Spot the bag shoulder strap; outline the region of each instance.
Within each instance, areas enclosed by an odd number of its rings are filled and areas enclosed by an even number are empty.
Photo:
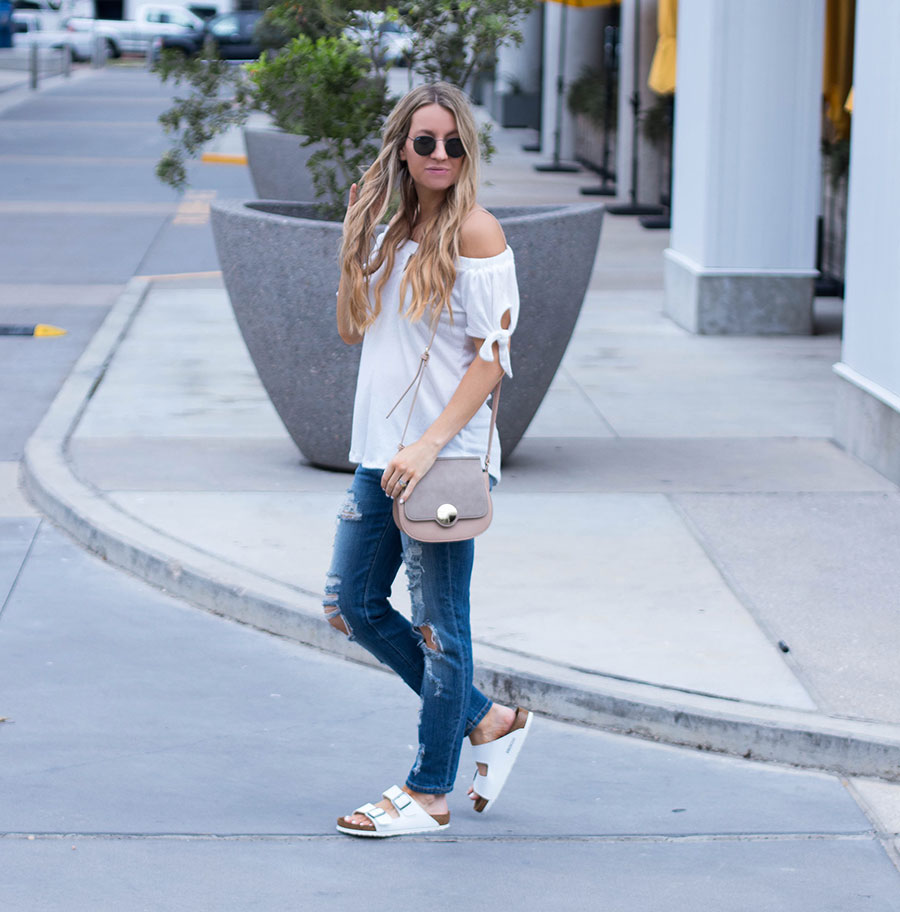
[[[434,322],[434,327],[428,344],[420,357],[420,361],[415,375],[409,385],[395,404],[388,413],[386,417],[390,417],[415,384],[415,389],[406,422],[398,446],[398,450],[402,449],[415,404],[430,354],[430,350],[435,337],[439,321],[439,316]],[[502,385],[502,374],[492,391],[492,403],[491,416],[485,460],[485,468],[489,467],[493,435],[498,411],[501,383]]]

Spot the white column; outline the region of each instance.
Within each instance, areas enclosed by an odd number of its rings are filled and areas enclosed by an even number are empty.
[[[553,155],[558,93],[557,82],[559,70],[560,29],[564,16],[566,21],[566,41],[565,45],[563,111],[561,130],[560,159],[570,161],[574,155],[575,135],[575,122],[565,101],[568,87],[580,74],[584,66],[600,66],[603,56],[603,39],[602,30],[605,17],[603,7],[587,8],[568,7],[563,14],[563,3],[547,2],[544,6],[543,75],[543,89],[541,139],[542,155],[549,158]]]
[[[509,41],[498,48],[492,97],[488,103],[492,116],[501,126],[538,128],[541,118],[541,77],[544,4],[538,3],[523,19],[520,27],[523,37],[523,43],[518,46]]]
[[[815,248],[816,216],[818,207],[824,14],[824,0],[754,0],[750,2],[722,2],[718,0],[681,0],[679,7],[672,226],[670,248],[665,251],[665,309],[680,325],[699,333],[807,333],[811,331]]]
[[[537,4],[523,19],[520,26],[523,37],[523,43],[517,46],[511,42],[504,43],[498,49],[496,72],[498,92],[508,92],[513,79],[524,92],[540,92],[541,74],[543,4]]]
[[[843,446],[900,485],[900,216],[900,182],[897,175],[897,150],[900,139],[900,59],[896,48],[900,27],[900,3],[877,0],[857,0],[854,61],[854,104],[851,139],[842,360],[834,367],[839,379],[835,437]]]
[[[647,82],[658,35],[658,0],[622,0],[620,15],[620,43],[616,171],[616,196],[622,203],[630,203],[633,178],[632,155],[633,141],[633,107],[636,12],[639,45],[638,49],[638,88],[640,111],[645,112],[656,100],[655,94],[649,89]],[[658,205],[662,162],[660,152],[638,134],[637,186],[636,203]]]

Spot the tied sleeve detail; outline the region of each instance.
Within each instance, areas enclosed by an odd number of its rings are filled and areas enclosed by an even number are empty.
[[[510,340],[514,326],[511,320],[510,329],[496,329],[489,334],[479,350],[479,354],[482,359],[489,362],[493,362],[493,343],[498,343],[500,365],[509,377],[513,377],[510,356]]]
[[[510,340],[517,323],[519,311],[519,296],[512,250],[508,246],[505,251],[497,256],[481,259],[460,257],[458,276],[462,305],[466,314],[466,334],[471,337],[484,340],[478,351],[479,357],[490,362],[494,361],[493,348],[494,342],[498,345],[500,365],[508,376],[512,377],[510,353]],[[510,320],[508,329],[502,327],[502,318],[508,311]]]

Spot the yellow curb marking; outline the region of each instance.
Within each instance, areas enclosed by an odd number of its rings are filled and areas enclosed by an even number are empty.
[[[210,153],[206,153],[202,155],[201,161],[204,163],[239,165],[247,165],[247,156],[245,155]]]
[[[36,324],[34,327],[33,335],[37,337],[48,336],[58,336],[68,333],[65,329],[48,324]]]

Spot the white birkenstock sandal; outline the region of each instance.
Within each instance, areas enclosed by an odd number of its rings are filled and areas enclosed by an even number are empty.
[[[406,792],[395,785],[383,792],[383,797],[391,802],[399,816],[394,818],[385,809],[369,803],[357,809],[353,814],[363,814],[372,822],[373,827],[348,822],[345,817],[338,818],[337,831],[353,836],[384,837],[434,832],[448,828],[450,813],[431,815]]]
[[[477,812],[486,812],[499,796],[520,752],[532,724],[533,713],[519,707],[512,727],[507,734],[493,741],[472,746],[475,762],[487,765],[487,774],[482,776],[477,770],[473,781],[473,790],[478,796],[475,800],[474,807]]]

